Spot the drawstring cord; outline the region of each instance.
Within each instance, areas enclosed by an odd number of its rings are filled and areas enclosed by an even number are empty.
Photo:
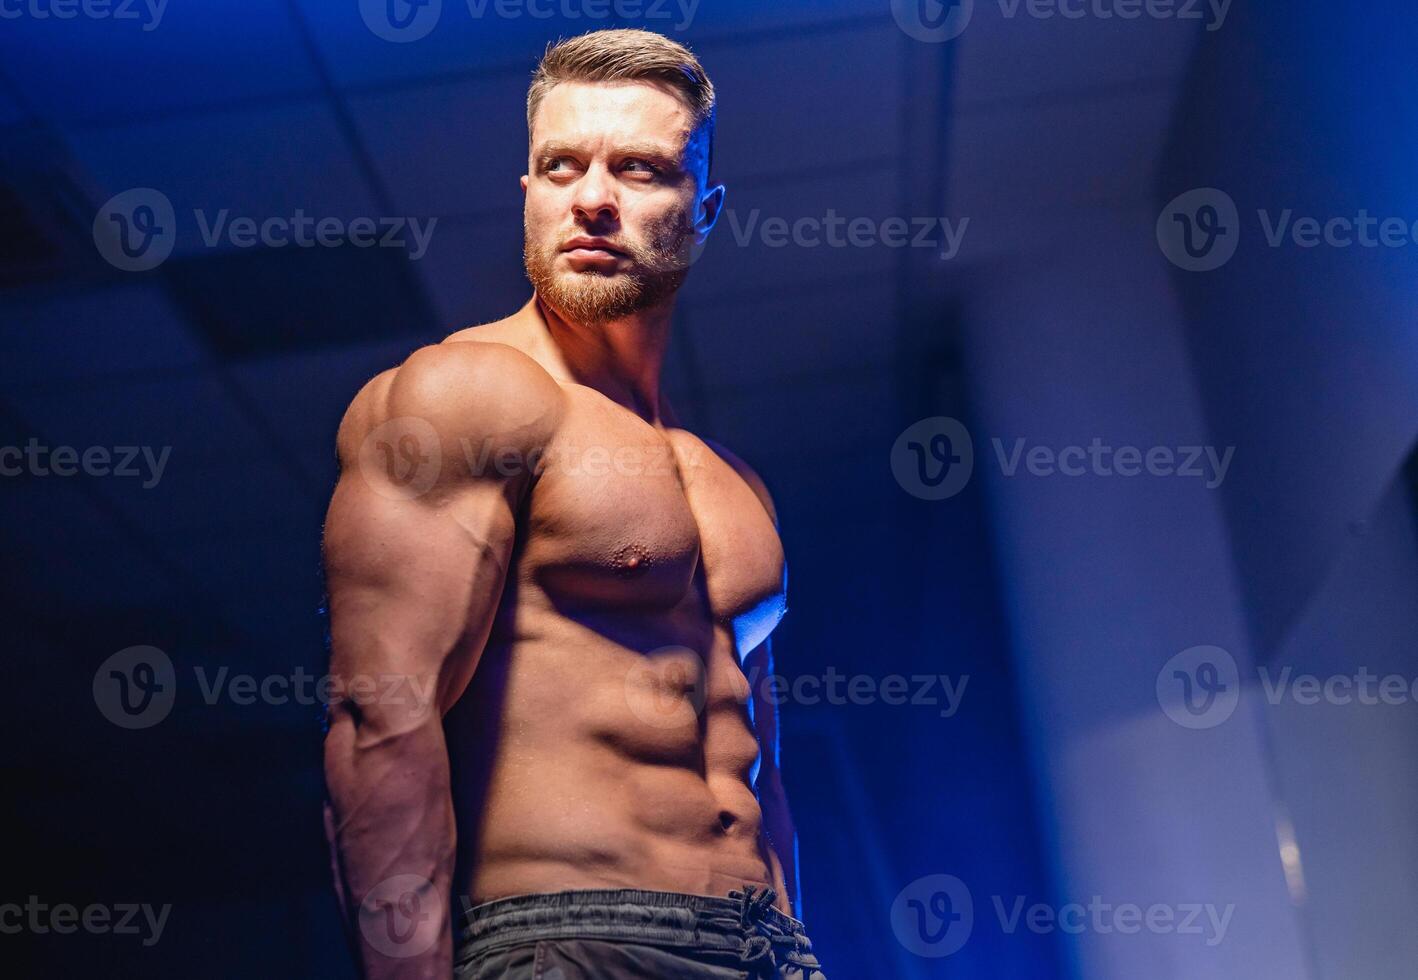
[[[741,924],[745,926],[753,925],[762,919],[766,911],[776,899],[776,891],[770,887],[766,887],[761,893],[755,894],[759,890],[753,885],[748,885],[742,896],[740,914]]]
[[[740,925],[746,935],[740,954],[743,964],[757,972],[762,969],[765,976],[771,976],[776,964],[774,945],[796,947],[796,939],[791,935],[774,934],[763,927],[762,920],[776,899],[776,891],[769,886],[759,893],[757,886],[747,885],[743,894],[732,893],[740,899]]]

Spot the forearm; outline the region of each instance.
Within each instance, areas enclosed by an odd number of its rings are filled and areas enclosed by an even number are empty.
[[[334,708],[325,746],[326,776],[330,810],[328,827],[342,902],[360,963],[361,976],[369,980],[389,978],[449,978],[452,972],[452,921],[455,910],[449,907],[455,844],[455,828],[450,790],[448,758],[437,710],[414,723],[389,727],[356,706]]]
[[[800,896],[797,863],[797,841],[795,828],[780,777],[775,773],[761,773],[759,781],[759,795],[763,818],[763,834],[772,870],[790,914],[797,915],[800,908]]]

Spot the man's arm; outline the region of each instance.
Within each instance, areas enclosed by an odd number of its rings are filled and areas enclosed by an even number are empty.
[[[762,813],[767,856],[775,864],[774,877],[783,881],[785,892],[781,899],[790,906],[788,911],[800,916],[801,899],[797,868],[797,837],[781,776],[780,747],[777,704],[771,694],[774,665],[770,638],[766,638],[744,657],[743,669],[750,682],[750,704],[755,732],[760,748],[760,764],[754,781]],[[716,443],[708,444],[741,476],[761,502],[776,531],[778,527],[778,517],[772,497],[763,481],[753,469],[726,448]],[[787,575],[785,563],[783,572],[785,590]]]
[[[501,345],[451,343],[418,351],[397,370],[378,377],[358,395],[341,426],[338,443],[342,469],[326,520],[324,547],[330,615],[332,697],[324,751],[328,801],[327,823],[340,893],[365,978],[410,977],[445,979],[452,974],[451,880],[455,849],[455,825],[442,717],[471,680],[500,599],[516,533],[514,513],[532,478],[528,466],[556,422],[560,390],[532,360]]]
[[[763,816],[763,825],[770,857],[776,859],[787,893],[783,897],[790,907],[790,913],[801,917],[801,900],[797,870],[797,838],[781,776],[777,705],[769,695],[774,668],[770,640],[766,640],[745,658],[745,669],[752,685],[751,700],[754,726],[761,750],[760,765],[755,784]]]

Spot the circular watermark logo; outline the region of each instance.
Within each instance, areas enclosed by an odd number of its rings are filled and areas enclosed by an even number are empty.
[[[359,0],[360,13],[368,29],[379,38],[396,43],[406,43],[419,40],[427,36],[437,24],[441,16],[442,0]]]
[[[630,668],[625,677],[624,691],[627,704],[633,714],[641,721],[656,728],[671,729],[696,726],[706,698],[705,683],[707,672],[704,661],[697,652],[688,647],[673,645],[652,650]]]
[[[1156,696],[1163,711],[1175,723],[1189,729],[1208,729],[1221,725],[1231,717],[1238,705],[1240,696],[1240,674],[1236,660],[1229,652],[1219,646],[1199,645],[1184,650],[1169,659],[1159,672],[1156,679]]]
[[[972,474],[974,462],[973,442],[965,425],[950,417],[930,417],[912,424],[897,437],[891,452],[891,469],[898,483],[910,494],[924,500],[943,500],[960,492],[967,484]]]
[[[975,0],[891,0],[892,12],[900,28],[909,36],[916,40],[929,43],[943,43],[954,39],[964,32],[973,17]]]
[[[1176,197],[1161,211],[1156,226],[1156,237],[1163,253],[1173,264],[1187,271],[1202,272],[1214,270],[1224,265],[1233,257],[1239,244],[1240,230],[1239,212],[1233,199],[1223,191],[1210,187],[1191,190]]]
[[[169,197],[154,188],[133,188],[115,195],[102,205],[95,216],[92,227],[93,238],[100,255],[110,264],[125,272],[143,272],[156,268],[170,256],[175,246],[177,233],[175,212]]]
[[[113,724],[126,729],[146,729],[163,721],[172,709],[176,694],[176,673],[173,663],[166,653],[157,647],[141,645],[126,648],[110,655],[96,671],[91,685],[94,701],[100,712]]]
[[[429,879],[413,874],[400,874],[381,881],[368,893],[361,904],[358,917],[361,933],[370,947],[391,958],[409,958],[427,952],[439,941],[443,926],[443,901]]]
[[[896,897],[891,910],[891,924],[898,941],[910,952],[920,957],[937,958],[949,956],[959,951],[970,938],[974,923],[974,906],[970,891],[960,879],[945,873],[921,877],[907,885]]]
[[[438,433],[426,419],[414,416],[404,416],[388,420],[372,430],[361,443],[358,459],[361,474],[374,491],[391,499],[411,499],[426,493],[436,482],[442,469],[442,449]]]

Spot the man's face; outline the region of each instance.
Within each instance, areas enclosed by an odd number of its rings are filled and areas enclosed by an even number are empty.
[[[690,109],[669,88],[646,82],[556,84],[545,93],[533,121],[528,174],[524,176],[524,259],[532,286],[559,314],[575,322],[598,323],[621,318],[668,301],[686,278],[691,243],[701,243],[716,219],[724,188],[704,190],[706,141],[702,133],[692,134]]]

